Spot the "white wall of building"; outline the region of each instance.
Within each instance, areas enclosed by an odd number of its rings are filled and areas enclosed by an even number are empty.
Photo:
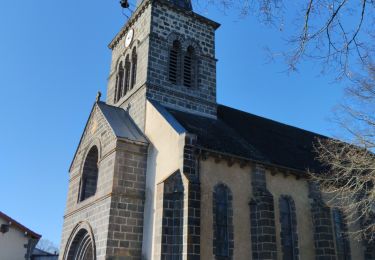
[[[28,240],[29,238],[22,232],[20,230],[10,226],[9,232],[5,233],[0,233],[0,260],[20,260],[25,259],[25,256],[27,252],[27,248],[25,248],[25,245],[28,244]],[[2,219],[0,219],[0,225],[4,224],[8,224]]]
[[[169,122],[167,120],[153,104],[147,101],[146,110],[146,117],[147,119],[145,129],[146,135],[150,142],[147,167],[146,180],[146,200],[144,220],[143,253],[144,259],[152,259],[154,248],[156,234],[155,233],[155,215],[156,195],[155,191],[156,185],[168,177],[173,173],[179,169],[182,173],[183,163],[183,153],[185,141],[185,134],[182,129],[177,129]]]

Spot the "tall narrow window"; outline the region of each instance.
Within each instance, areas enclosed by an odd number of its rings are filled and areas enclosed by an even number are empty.
[[[181,49],[181,45],[179,41],[175,40],[173,43],[173,45],[170,51],[169,64],[169,79],[171,83],[177,84],[179,80],[180,74],[180,69]]]
[[[115,99],[114,97],[115,102],[116,102],[121,98],[123,90],[124,76],[124,71],[123,64],[124,63],[120,62],[118,68],[118,72],[116,78]]]
[[[135,85],[136,81],[137,69],[137,55],[136,48],[134,48],[132,52],[132,60],[131,77],[131,90]]]
[[[161,242],[162,242],[161,259],[176,260],[183,260],[183,230],[184,222],[183,224],[184,200],[184,189],[180,172],[177,172],[172,175],[164,182],[163,205],[162,233],[162,237]]]
[[[127,55],[125,60],[124,73],[124,89],[122,95],[123,96],[125,96],[129,90],[130,88],[130,75],[131,65],[129,55]]]
[[[80,192],[79,201],[82,201],[94,195],[95,195],[97,187],[98,173],[98,150],[96,146],[93,146],[87,155],[85,160],[82,174]]]
[[[346,230],[346,226],[344,220],[344,218],[342,212],[338,209],[336,208],[332,210],[332,216],[333,220],[335,237],[336,245],[336,251],[337,259],[340,260],[350,260],[350,253],[349,242],[347,238]]]
[[[215,187],[213,196],[214,222],[214,255],[217,257],[230,257],[233,250],[233,243],[230,241],[233,241],[232,222],[232,208],[231,204],[232,196],[230,191],[228,187],[223,184],[220,184]]]
[[[191,87],[195,85],[195,74],[196,66],[194,48],[191,46],[189,46],[184,57],[183,76],[183,82],[184,86],[189,87]]]
[[[281,235],[281,242],[282,246],[283,260],[291,260],[298,259],[298,251],[296,225],[296,214],[295,209],[294,202],[291,197],[287,196],[281,196],[279,202],[280,213]]]

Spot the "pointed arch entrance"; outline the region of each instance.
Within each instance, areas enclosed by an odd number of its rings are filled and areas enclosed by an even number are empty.
[[[96,255],[95,242],[91,227],[88,223],[82,222],[76,226],[71,235],[68,241],[66,249],[64,255],[63,260],[96,260]]]

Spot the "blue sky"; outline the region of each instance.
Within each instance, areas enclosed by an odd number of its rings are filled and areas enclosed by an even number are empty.
[[[0,90],[1,100],[0,155],[1,169],[0,210],[57,244],[60,240],[68,180],[68,169],[98,90],[105,94],[111,54],[107,45],[127,19],[122,15],[117,0],[93,1],[77,0],[53,1],[49,0],[27,1],[9,1],[0,2]],[[284,40],[289,32],[270,29],[260,24],[255,17],[240,19],[234,14],[225,15],[214,7],[200,8],[198,12],[223,24],[217,32],[218,84],[218,102],[230,106],[279,121],[323,134],[333,135],[335,126],[327,120],[331,115],[333,107],[341,100],[343,86],[332,84],[333,75],[323,76],[319,74],[320,66],[312,62],[303,62],[298,73],[288,74],[284,72],[287,66],[280,60],[269,64],[263,48],[267,45],[276,50],[285,48],[286,44]]]

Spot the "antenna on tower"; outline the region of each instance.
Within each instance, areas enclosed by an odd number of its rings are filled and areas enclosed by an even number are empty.
[[[121,7],[126,9],[129,8],[129,4],[128,0],[120,0],[120,3]]]
[[[128,9],[132,14],[133,12],[130,8],[130,4],[128,0],[120,0],[120,2],[119,2],[122,8],[122,14],[129,19],[129,16],[125,13],[125,9]]]

